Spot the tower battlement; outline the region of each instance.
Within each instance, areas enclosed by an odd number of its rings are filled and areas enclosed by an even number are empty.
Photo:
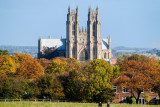
[[[79,33],[84,32],[82,33],[87,33],[87,28],[85,27],[86,28],[81,27],[83,28],[79,28]]]

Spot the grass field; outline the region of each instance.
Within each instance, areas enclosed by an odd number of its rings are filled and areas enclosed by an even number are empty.
[[[61,103],[45,102],[0,102],[0,107],[98,107],[98,104],[94,103],[67,103],[69,102],[65,103]],[[111,104],[110,107],[160,107],[160,105],[135,105],[119,104]],[[106,103],[105,105],[104,103],[102,107],[106,107]]]

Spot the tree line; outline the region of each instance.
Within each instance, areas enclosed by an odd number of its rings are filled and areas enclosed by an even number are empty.
[[[0,55],[0,98],[5,99],[31,99],[35,98],[42,99],[67,100],[71,101],[94,102],[100,102],[98,101],[104,102],[113,101],[114,93],[112,89],[113,85],[125,86],[133,91],[131,92],[137,92],[138,97],[136,97],[137,101],[143,88],[152,88],[160,94],[160,79],[159,81],[160,73],[160,65],[159,60],[154,59],[139,55],[125,55],[118,58],[118,64],[113,66],[109,64],[105,60],[101,59],[96,59],[92,61],[87,61],[80,63],[76,59],[72,58],[65,58],[59,57],[49,60],[44,58],[38,59],[33,59],[30,55],[26,54],[18,54],[18,53],[12,56],[4,55]],[[134,93],[132,93],[131,97],[135,97]]]

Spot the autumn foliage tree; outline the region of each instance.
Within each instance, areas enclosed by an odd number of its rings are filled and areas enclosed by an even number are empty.
[[[155,77],[152,83],[153,86],[152,87],[154,91],[158,93],[158,94],[160,98],[160,75],[159,75],[155,73],[156,76]],[[155,67],[157,71],[159,71],[160,74],[160,60],[156,60],[152,58],[150,61],[151,66]]]
[[[67,66],[66,59],[62,59],[64,60],[60,59],[56,58],[58,59],[53,59],[51,63],[49,65],[46,70],[47,73],[62,74],[64,74],[67,69]]]
[[[25,93],[26,85],[27,85],[25,80],[23,79],[25,78],[20,77],[12,78],[14,77],[9,77],[5,79],[5,82],[3,88],[3,94],[2,92],[3,98],[8,99],[22,99]]]
[[[115,82],[120,85],[125,87],[131,89],[132,93],[132,96],[134,96],[133,91],[137,92],[137,102],[138,102],[140,95],[143,90],[144,89],[148,89],[152,87],[152,81],[158,80],[160,76],[160,72],[158,71],[159,67],[159,65],[157,61],[155,59],[151,58],[151,59],[144,56],[138,55],[131,55],[133,56],[129,56],[128,58],[121,62],[121,70],[125,71],[121,76],[117,78]]]
[[[70,72],[69,71],[69,76],[67,80],[67,83],[65,89],[65,94],[67,98],[68,99],[74,101],[82,101],[84,102],[88,100],[88,96],[87,91],[86,93],[87,89],[88,89],[87,86],[87,79],[88,73],[83,69],[84,67],[89,68],[87,67],[86,66],[91,63],[89,62],[88,62],[81,64],[81,65],[80,69]],[[86,91],[84,90],[86,89]]]
[[[90,62],[86,62],[82,63],[80,69],[72,72],[70,72],[67,85],[66,92],[67,97],[71,99],[72,100],[79,100],[85,102],[97,102],[101,101],[102,102],[107,102],[108,100],[112,100],[112,96],[114,96],[112,88],[112,84],[114,76],[113,75],[118,71],[115,71],[120,69],[116,68],[118,69],[114,68],[114,72],[112,66],[109,66],[108,62],[104,61],[106,60],[97,59],[95,60]]]
[[[75,71],[79,69],[80,69],[80,63],[78,62],[79,61],[74,58],[67,58],[66,63],[67,61],[67,71],[70,72]]]
[[[17,68],[16,73],[18,75],[22,76],[26,78],[36,78],[42,75],[43,73],[43,68],[39,62],[35,59],[33,59],[30,55],[26,54],[15,54],[14,56],[13,54],[13,59],[15,60]]]
[[[50,74],[55,75],[56,79],[57,77],[58,79],[64,88],[67,89],[67,86],[69,73],[73,72],[78,70],[80,66],[78,61],[74,58],[62,58],[58,57],[58,58],[53,59],[46,69],[46,74]],[[66,90],[63,91],[66,93]]]
[[[45,71],[49,65],[52,61],[44,58],[40,58],[39,60],[38,58],[38,61],[43,67]]]
[[[1,100],[4,96],[3,97],[5,83],[8,77],[6,74],[1,73],[0,76],[0,98]]]
[[[160,99],[160,79],[159,81],[155,81],[153,84],[153,90],[158,93]]]
[[[56,76],[50,74],[48,75],[49,74],[42,76],[35,81],[37,81],[37,85],[39,89],[40,94],[39,97],[40,98],[54,99],[55,100],[64,99],[65,96],[63,92],[63,88],[61,84],[60,85],[60,81],[56,78]]]
[[[16,72],[16,68],[14,60],[9,56],[7,55],[0,55],[0,73],[11,74],[12,74]]]
[[[112,99],[105,99],[107,98],[102,99],[101,95],[105,94],[109,96],[109,89],[112,89],[113,72],[113,68],[104,60],[98,59],[96,59],[92,61],[91,62],[89,66],[89,70],[88,68],[86,71],[88,74],[88,82],[89,80],[88,88],[88,90],[89,88],[88,93],[93,100],[94,101],[99,101],[97,102],[101,101],[106,102],[109,100],[113,100]],[[111,98],[111,96],[109,97]],[[111,94],[111,91],[110,92]],[[113,94],[112,95],[113,97]]]
[[[73,71],[78,69],[79,66],[80,68],[79,63],[75,58],[62,58],[58,57],[58,58],[53,59],[46,69],[46,72],[49,73],[60,74],[64,74],[68,75],[69,72]]]

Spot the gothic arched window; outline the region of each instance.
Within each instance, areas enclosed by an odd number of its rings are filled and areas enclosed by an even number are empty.
[[[86,50],[83,50],[80,55],[79,57],[79,61],[83,61],[88,60],[88,55]]]
[[[72,57],[75,58],[76,54],[75,56],[76,52],[75,47],[73,47],[72,52]]]
[[[104,58],[106,58],[106,53],[104,53]]]
[[[93,36],[96,36],[96,22],[94,22],[93,25]]]
[[[75,35],[75,32],[76,26],[74,22],[72,25],[72,35]]]
[[[93,59],[96,59],[96,47],[93,47]]]

